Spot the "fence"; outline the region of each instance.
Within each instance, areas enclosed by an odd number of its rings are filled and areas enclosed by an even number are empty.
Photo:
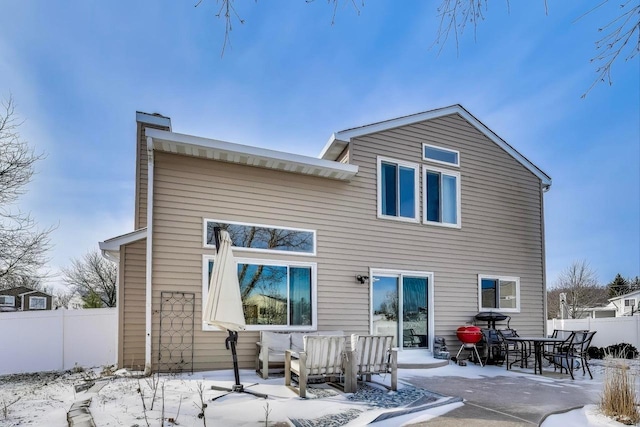
[[[568,319],[561,320],[557,319],[548,320],[547,326],[549,333],[555,329],[578,330],[586,330],[597,331],[593,338],[592,345],[600,347],[604,347],[622,342],[631,344],[640,350],[640,316],[624,316],[626,317],[604,318]]]
[[[67,370],[75,366],[90,367],[109,365],[116,363],[117,345],[117,308],[105,308],[103,309],[71,310],[60,309],[56,310],[0,313],[0,336],[2,340],[0,355],[0,375],[19,373]]]

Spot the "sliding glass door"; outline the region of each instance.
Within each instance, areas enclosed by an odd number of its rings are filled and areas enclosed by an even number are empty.
[[[431,273],[399,272],[386,270],[373,271],[371,284],[372,306],[372,334],[377,335],[394,335],[394,345],[406,349],[424,349],[429,347],[430,339],[430,284]]]

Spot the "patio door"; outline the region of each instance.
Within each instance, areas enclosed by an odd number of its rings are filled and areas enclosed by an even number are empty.
[[[432,273],[409,272],[385,270],[372,270],[371,291],[371,329],[373,335],[394,335],[394,346],[405,349],[425,349],[430,347],[433,325],[431,303]]]

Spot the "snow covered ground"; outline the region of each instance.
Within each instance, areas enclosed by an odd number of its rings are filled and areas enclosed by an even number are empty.
[[[241,370],[241,380],[251,390],[270,395],[267,400],[244,394],[234,393],[211,401],[224,393],[210,389],[212,385],[229,386],[233,385],[233,372],[220,371],[138,378],[125,371],[113,376],[101,377],[98,369],[74,373],[46,373],[0,377],[0,425],[9,427],[26,425],[33,426],[62,427],[67,425],[66,415],[73,402],[92,397],[90,410],[97,426],[244,426],[335,425],[358,426],[370,423],[382,414],[394,411],[405,403],[402,399],[419,399],[428,409],[376,422],[375,426],[397,426],[426,421],[463,405],[403,383],[395,393],[374,385],[358,396],[346,395],[328,386],[319,385],[312,389],[310,399],[303,400],[283,385],[283,377],[261,380],[253,371]],[[462,368],[452,364],[441,368],[414,370],[400,370],[400,379],[418,376],[465,376],[469,378],[484,377],[488,375],[505,376],[531,375],[496,367],[480,367],[472,365]],[[542,425],[546,427],[592,426],[597,427],[622,425],[599,414],[596,406],[590,405],[584,408],[548,417]],[[76,391],[74,386],[88,381],[97,383],[91,390]],[[602,378],[604,368],[594,361],[593,368],[597,380]],[[634,371],[637,376],[640,372],[640,366],[636,360]],[[388,384],[389,378],[378,379]]]

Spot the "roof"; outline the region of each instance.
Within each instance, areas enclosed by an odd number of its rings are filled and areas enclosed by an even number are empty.
[[[551,183],[551,177],[544,172],[486,126],[460,105],[456,104],[451,106],[436,109],[379,122],[344,130],[333,134],[322,151],[319,157],[323,159],[335,160],[344,150],[353,138],[396,128],[442,117],[449,115],[458,114],[488,138],[502,148],[540,179],[545,187],[550,187]]]
[[[99,247],[102,252],[104,257],[112,261],[117,262],[121,246],[129,244],[147,237],[147,228],[145,227],[135,231],[111,238],[99,243]]]
[[[640,296],[640,289],[638,289],[625,294],[614,297],[609,299],[609,301],[613,301],[617,300],[624,299],[632,297]]]
[[[26,294],[35,293],[51,297],[52,295],[46,293],[39,290],[35,290],[27,287],[20,286],[18,287],[10,288],[8,289],[0,290],[0,295],[21,296]]]
[[[151,145],[148,141],[148,149],[208,159],[300,174],[309,175],[338,180],[347,181],[354,177],[358,171],[358,166],[334,161],[239,144],[149,128],[145,128],[145,135],[150,139]]]

